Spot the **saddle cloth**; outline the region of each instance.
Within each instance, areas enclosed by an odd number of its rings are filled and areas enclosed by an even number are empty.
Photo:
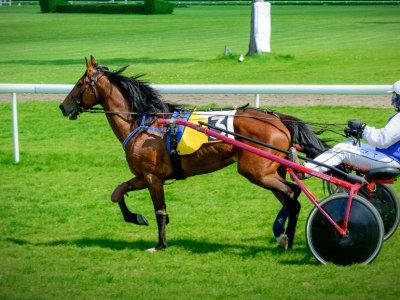
[[[197,125],[199,121],[201,121],[229,131],[233,131],[233,121],[236,110],[232,109],[233,110],[213,111],[196,111],[192,112],[190,111],[186,112],[181,119],[186,120]],[[203,144],[210,143],[221,142],[221,141],[191,128],[180,125],[178,131],[178,141],[177,152],[181,155],[187,155],[192,154],[198,150]],[[169,146],[170,136],[168,133],[167,138],[167,148],[170,153],[170,144]],[[213,130],[223,135],[234,138],[234,136],[212,129]],[[179,112],[175,112],[171,118],[174,119],[178,116]]]

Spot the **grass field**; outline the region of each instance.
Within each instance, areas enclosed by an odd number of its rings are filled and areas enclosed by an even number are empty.
[[[396,5],[352,6],[272,6],[272,55],[248,58],[241,64],[237,61],[238,55],[247,53],[250,28],[250,6],[229,6],[176,8],[173,15],[126,15],[42,14],[38,5],[19,6],[1,6],[0,11],[0,83],[75,83],[84,70],[84,56],[94,55],[101,64],[114,68],[130,64],[130,73],[147,73],[149,82],[160,84],[320,84],[391,84],[399,79],[400,72],[399,65],[400,23],[398,18],[400,7]],[[221,57],[226,44],[236,55],[232,58]]]
[[[132,192],[126,202],[132,210],[148,217],[151,226],[145,227],[125,223],[117,205],[110,202],[110,195],[116,185],[132,177],[125,162],[116,161],[125,155],[104,117],[97,115],[84,115],[73,123],[62,117],[57,108],[59,103],[30,101],[19,104],[19,124],[21,161],[18,165],[13,163],[11,103],[0,103],[0,196],[0,299],[255,299],[398,299],[400,292],[399,277],[400,273],[399,232],[386,242],[376,260],[368,266],[341,267],[333,265],[321,265],[314,259],[307,246],[304,231],[306,219],[312,207],[305,195],[301,196],[302,209],[294,249],[285,253],[272,249],[275,245],[271,227],[280,205],[273,195],[249,183],[235,171],[235,164],[215,173],[188,179],[166,187],[167,206],[171,221],[167,228],[168,250],[151,254],[143,250],[156,246],[157,228],[151,201],[147,191]],[[331,122],[342,123],[357,116],[372,126],[381,127],[392,113],[391,109],[380,109],[318,106],[313,108],[283,107],[277,110],[310,121],[325,121],[328,113]],[[325,197],[319,180],[310,179],[305,183],[319,199]],[[399,194],[400,190],[397,184],[395,188]]]
[[[167,227],[168,250],[151,254],[143,251],[157,244],[157,227],[151,201],[147,191],[134,192],[126,201],[131,210],[146,216],[151,226],[145,227],[125,223],[117,205],[110,202],[110,194],[118,184],[131,178],[126,162],[116,162],[124,153],[103,116],[86,114],[73,123],[62,117],[56,102],[19,102],[20,164],[13,163],[11,103],[0,103],[0,299],[302,299],[398,299],[400,295],[399,274],[400,258],[398,233],[385,243],[379,256],[371,265],[343,267],[319,264],[308,250],[304,233],[305,222],[312,207],[305,195],[301,196],[302,209],[294,249],[284,253],[274,249],[275,243],[271,228],[280,205],[272,194],[250,184],[235,171],[235,164],[215,173],[188,179],[165,188],[170,223]],[[171,16],[41,14],[38,5],[0,7],[0,83],[75,83],[84,71],[84,56],[94,55],[101,64],[114,68],[130,64],[130,73],[146,73],[150,82],[173,84],[197,83],[302,84],[390,84],[399,79],[399,6],[272,6],[272,54],[249,58],[239,65],[237,55],[246,53],[250,28],[250,7],[199,7],[177,8]],[[343,123],[352,118],[361,119],[373,126],[382,128],[393,111],[389,109],[380,109],[318,106],[310,108],[282,107],[276,110],[310,121]],[[319,199],[325,198],[320,180],[310,179],[305,183]],[[221,57],[225,44],[236,54],[233,58]]]

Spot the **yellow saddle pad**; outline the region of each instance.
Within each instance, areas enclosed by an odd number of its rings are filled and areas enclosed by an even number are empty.
[[[220,128],[233,132],[233,121],[236,110],[231,110],[227,111],[194,111],[189,118],[188,121],[192,123],[196,124],[200,121],[208,123]],[[188,155],[193,153],[199,149],[202,145],[206,143],[210,143],[221,142],[221,141],[191,128],[185,127],[182,138],[178,144],[177,149],[179,155]],[[223,132],[218,132],[233,139],[235,137],[227,134]]]

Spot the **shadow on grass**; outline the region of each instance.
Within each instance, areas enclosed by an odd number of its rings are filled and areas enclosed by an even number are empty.
[[[195,254],[220,252],[228,250],[231,254],[240,256],[244,258],[252,258],[261,253],[267,253],[272,256],[278,257],[285,253],[289,254],[289,256],[284,257],[279,263],[290,265],[319,264],[317,261],[311,261],[313,257],[307,247],[295,248],[295,249],[284,252],[282,250],[269,247],[259,247],[253,246],[235,245],[223,243],[214,243],[190,239],[179,239],[175,240],[169,240],[167,244],[171,247],[177,247]],[[49,247],[63,245],[74,245],[81,248],[90,247],[99,247],[114,250],[144,250],[155,247],[157,243],[140,240],[131,242],[109,239],[94,239],[86,238],[74,240],[63,240],[41,243],[31,243],[22,239],[7,238],[6,241],[20,245],[43,246]],[[304,255],[304,258],[290,260],[290,253],[298,255]]]
[[[378,25],[393,24],[400,24],[400,22],[393,21],[395,22],[357,22],[355,23],[365,24]]]
[[[166,59],[156,58],[143,57],[139,58],[124,58],[102,59],[97,62],[102,66],[113,65],[118,65],[121,67],[126,65],[141,64],[171,63],[184,63],[199,62],[203,60],[188,58],[170,58]],[[71,59],[49,60],[12,60],[1,62],[1,64],[11,64],[26,65],[49,66],[53,66],[80,65],[85,66],[84,56],[82,59]]]
[[[302,259],[280,261],[281,264],[288,265],[306,265],[304,264],[313,265],[320,265],[322,264],[318,262],[311,253],[307,247],[303,249],[306,254]],[[297,249],[295,250],[299,250],[301,249]]]

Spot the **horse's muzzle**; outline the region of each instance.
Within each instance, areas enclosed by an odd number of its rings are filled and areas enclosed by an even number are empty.
[[[59,107],[62,112],[63,116],[66,117],[70,116],[69,117],[70,120],[76,120],[79,114],[80,113],[78,109],[66,110],[63,104],[62,103]]]
[[[67,112],[67,111],[62,103],[59,107],[64,117],[65,117],[69,116],[70,112]]]

